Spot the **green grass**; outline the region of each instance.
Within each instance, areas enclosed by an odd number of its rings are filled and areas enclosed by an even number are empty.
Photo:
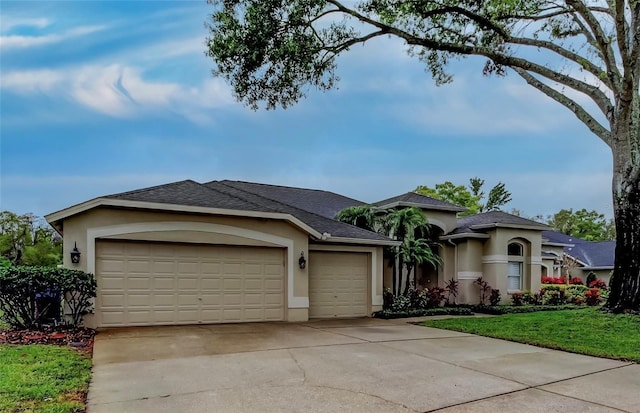
[[[84,411],[83,393],[87,390],[90,377],[91,361],[88,356],[71,349],[49,345],[0,345],[0,412],[22,413],[31,412],[54,413],[66,413]]]
[[[475,334],[583,354],[614,359],[634,361],[640,364],[640,316],[628,315],[616,315],[604,313],[597,309],[591,309],[504,315],[490,318],[460,318],[441,320],[429,320],[420,324],[426,326],[446,329]]]

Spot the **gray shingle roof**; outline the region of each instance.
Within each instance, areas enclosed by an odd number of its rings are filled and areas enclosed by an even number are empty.
[[[404,194],[376,202],[372,204],[382,208],[398,203],[401,204],[418,206],[427,209],[436,209],[460,212],[465,211],[466,209],[457,205],[430,197],[413,192],[409,192]]]
[[[329,233],[332,237],[347,238],[352,238],[375,241],[391,241],[388,237],[341,222],[317,213],[332,214],[332,210],[344,204],[351,206],[358,202],[349,198],[322,191],[304,190],[300,188],[274,187],[279,189],[272,197],[267,197],[269,185],[244,183],[239,183],[235,181],[213,181],[206,184],[201,184],[191,180],[186,180],[173,183],[105,196],[104,198],[148,202],[248,211],[290,214],[320,233]],[[328,200],[326,207],[319,207],[315,204],[323,199]],[[275,199],[281,196],[285,200],[298,206],[293,206],[288,203]],[[296,200],[296,195],[307,196],[305,200]],[[310,210],[299,208],[307,206]],[[260,190],[254,192],[256,188]]]
[[[572,245],[563,248],[564,252],[584,263],[589,267],[614,267],[615,251],[616,241],[605,241],[593,242],[574,237],[555,231],[543,231],[541,236],[551,242],[568,244]]]
[[[269,210],[263,206],[256,204],[212,190],[201,184],[191,180],[187,180],[141,189],[110,195],[102,198],[117,199],[145,202],[162,203],[181,205],[227,209],[235,209],[249,211],[276,212]]]
[[[342,210],[348,207],[363,205],[363,202],[331,192],[320,190],[291,187],[248,182],[224,180],[222,181],[212,181],[222,183],[228,186],[258,195],[262,197],[280,202],[299,209],[317,214],[327,218],[333,219]]]
[[[337,221],[332,218],[325,217],[314,212],[295,207],[283,202],[265,197],[257,194],[253,192],[254,186],[250,185],[234,185],[235,181],[213,181],[203,185],[209,188],[213,189],[249,202],[259,204],[269,208],[275,212],[286,213],[292,215],[321,233],[328,232],[333,237],[355,238],[377,240],[389,240],[389,238],[370,231],[365,230],[355,226]],[[285,199],[290,199],[292,191],[284,191],[286,195]],[[270,185],[259,184],[262,190]],[[299,205],[304,205],[304,202],[298,202]],[[273,199],[278,196],[272,196]],[[300,193],[305,194],[302,190]]]
[[[478,232],[472,228],[476,226],[490,225],[494,224],[499,225],[509,225],[529,227],[536,227],[542,230],[550,228],[547,225],[534,221],[500,211],[492,211],[484,213],[462,217],[457,220],[457,228],[450,233],[454,234]]]

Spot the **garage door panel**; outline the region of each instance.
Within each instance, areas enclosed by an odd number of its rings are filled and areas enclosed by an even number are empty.
[[[313,318],[368,316],[368,301],[367,297],[369,272],[368,264],[369,260],[369,254],[363,253],[337,252],[321,252],[311,251],[309,261],[309,297],[310,303],[309,316]]]
[[[225,322],[239,322],[243,320],[242,314],[242,310],[240,309],[227,309],[223,310],[223,316],[222,321]],[[250,319],[249,319],[246,321],[255,321]]]
[[[222,304],[222,294],[220,293],[202,293],[200,297],[201,299],[201,303],[204,307],[204,305],[213,306],[218,306]]]
[[[242,278],[238,277],[239,278],[227,278],[227,276],[226,275],[223,281],[223,289],[226,291],[240,291],[242,288]]]
[[[201,271],[202,273],[207,275],[208,276],[219,276],[220,274],[221,264],[217,262],[209,262],[203,261],[201,264]]]
[[[169,324],[174,322],[175,320],[175,313],[172,309],[168,310],[156,310],[158,309],[154,310],[154,321],[158,323]]]
[[[108,311],[104,310],[102,314],[102,319],[104,324],[109,325],[126,325],[126,320],[124,311]]]
[[[176,286],[176,281],[174,277],[159,277],[150,278],[153,286],[152,290],[157,291],[174,291]]]
[[[114,295],[108,294],[104,294],[102,297],[102,302],[103,308],[110,307],[121,307],[125,305],[125,302],[124,295],[123,295],[119,293]]]
[[[164,294],[157,292],[155,292],[153,296],[153,301],[152,305],[156,308],[163,307],[172,307],[175,305],[174,294]]]

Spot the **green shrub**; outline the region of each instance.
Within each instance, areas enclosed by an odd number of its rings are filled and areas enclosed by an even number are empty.
[[[547,289],[542,296],[542,303],[545,305],[562,305],[567,304],[568,300],[567,295],[565,289],[555,290],[551,290]]]
[[[581,306],[566,304],[568,305],[530,305],[514,306],[510,305],[488,306],[483,306],[479,305],[472,308],[473,312],[486,314],[499,315],[507,314],[528,313],[542,311],[574,310],[583,309],[587,307]]]
[[[87,313],[91,306],[91,299],[96,296],[96,283],[93,275],[77,270],[53,267],[21,266],[0,267],[0,311],[2,315],[2,319],[14,328],[36,328],[42,325],[52,314],[59,315],[62,308],[52,308],[53,303],[59,303],[62,298],[70,313],[69,318],[64,320],[75,327],[81,323],[83,315]],[[51,298],[44,308],[42,296]]]
[[[524,304],[531,305],[542,305],[543,301],[542,294],[540,293],[532,293],[529,291],[527,291],[523,293],[523,300]]]
[[[474,315],[470,308],[463,307],[437,307],[439,308],[419,309],[411,309],[403,311],[382,310],[374,313],[373,317],[377,318],[388,319],[429,316],[444,315]]]
[[[512,294],[511,295],[512,305],[515,306],[522,306],[524,303],[524,293],[514,293]]]
[[[501,294],[499,289],[493,289],[492,287],[491,292],[489,299],[490,303],[491,306],[495,306],[499,304],[501,300],[502,299]]]

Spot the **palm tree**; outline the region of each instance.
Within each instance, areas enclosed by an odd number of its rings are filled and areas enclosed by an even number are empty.
[[[400,246],[387,247],[385,251],[391,262],[392,268],[392,290],[394,295],[400,295],[403,281],[403,274],[402,270],[406,265],[407,277],[405,284],[405,293],[408,288],[411,273],[418,264],[429,263],[435,266],[441,262],[427,239],[430,235],[430,226],[421,209],[416,207],[391,210],[381,210],[371,205],[362,205],[343,209],[336,216],[337,220],[388,236],[392,237],[401,242]]]
[[[346,208],[342,210],[336,215],[335,219],[342,222],[346,223],[371,231],[375,232],[379,229],[377,211],[372,205],[362,205],[360,206],[355,206]]]
[[[400,247],[400,252],[407,271],[407,281],[405,285],[404,294],[408,293],[412,270],[414,274],[413,282],[415,286],[417,282],[415,270],[417,266],[425,263],[429,263],[435,267],[442,264],[442,260],[433,250],[427,240],[407,238]]]
[[[421,209],[416,207],[409,207],[411,208],[397,209],[390,212],[386,215],[388,234],[404,244],[405,239],[414,239],[416,229],[427,225],[427,221]],[[397,248],[395,256],[400,259],[397,265],[394,257],[393,291],[395,295],[399,295],[402,284],[403,278],[402,270],[404,265],[404,258],[402,253]],[[398,278],[396,268],[401,270]],[[409,278],[407,278],[406,285],[409,285]]]
[[[398,209],[391,211],[388,215],[390,234],[394,236],[396,240],[403,241],[408,236],[414,237],[413,236],[416,229],[427,224],[427,221],[421,209],[417,207],[409,207],[411,208]]]

